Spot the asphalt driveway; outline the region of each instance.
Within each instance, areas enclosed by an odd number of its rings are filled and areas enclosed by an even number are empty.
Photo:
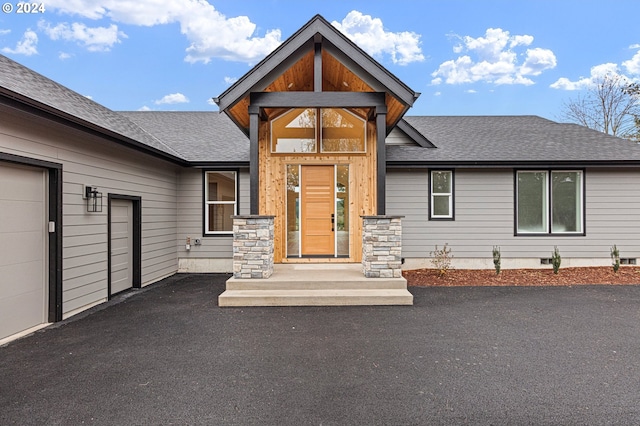
[[[217,308],[216,301],[224,286],[225,275],[178,275],[141,290],[133,291],[81,315],[0,348],[0,424],[110,424],[314,425],[549,424],[640,424],[640,286],[537,287],[411,288],[416,305],[407,307]]]

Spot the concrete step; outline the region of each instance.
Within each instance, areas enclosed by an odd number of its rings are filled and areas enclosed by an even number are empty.
[[[363,290],[368,289],[407,289],[407,282],[405,278],[366,278],[360,274],[355,277],[331,277],[324,274],[317,274],[309,273],[298,277],[283,276],[275,274],[268,279],[240,279],[232,277],[226,282],[226,290],[332,290],[359,289]]]
[[[226,291],[219,296],[219,307],[237,306],[333,306],[356,305],[412,305],[413,297],[407,289],[407,282],[405,278],[364,278],[361,264],[274,264],[274,272],[269,279],[246,279],[230,278],[226,284]]]
[[[293,290],[289,289],[273,290],[227,290],[219,296],[218,303],[220,307],[277,306],[336,306],[359,305],[413,305],[413,297],[411,293],[406,289],[353,289]]]
[[[361,264],[291,264],[287,265],[279,264],[274,266],[274,272],[269,279],[244,279],[232,278],[227,281],[226,290],[297,290],[352,289],[407,289],[406,281],[403,277],[393,278],[379,278],[371,279],[363,276]]]

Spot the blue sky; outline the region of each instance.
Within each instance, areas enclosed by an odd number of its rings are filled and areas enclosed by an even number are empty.
[[[333,23],[411,88],[422,93],[409,115],[512,115],[534,114],[559,121],[563,103],[588,89],[593,77],[612,71],[637,82],[640,78],[640,3],[636,0],[577,0],[479,1],[465,0],[367,1],[191,0],[47,0],[37,13],[18,13],[17,1],[5,2],[0,17],[0,52],[36,71],[112,109],[117,110],[216,110],[210,99],[218,95],[317,13]]]

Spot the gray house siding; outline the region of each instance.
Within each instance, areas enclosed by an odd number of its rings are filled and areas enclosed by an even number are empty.
[[[62,164],[63,193],[62,197],[63,225],[63,315],[67,316],[107,299],[108,267],[108,213],[107,198],[109,193],[141,197],[142,215],[141,282],[143,286],[177,272],[176,236],[177,232],[177,167],[167,162],[153,158],[81,131],[2,106],[0,110],[0,152]],[[88,213],[82,195],[84,185],[96,186],[103,195],[103,212]]]
[[[203,169],[184,169],[179,173],[178,184],[178,227],[177,248],[179,259],[179,272],[232,272],[232,235],[204,235],[204,208]],[[249,214],[249,175],[247,170],[239,170],[238,175],[238,205],[240,214]],[[191,249],[186,251],[186,238],[191,238]],[[195,245],[195,238],[201,239],[201,245]]]
[[[455,263],[461,266],[476,267],[492,267],[491,254],[493,246],[500,246],[503,259],[511,266],[539,266],[541,258],[550,258],[554,245],[558,247],[566,265],[580,265],[609,264],[609,249],[615,243],[621,251],[621,257],[640,257],[640,171],[629,169],[592,169],[585,169],[586,236],[514,236],[514,170],[455,169],[455,187],[454,191],[455,221],[428,220],[429,197],[428,188],[428,171],[424,169],[406,170],[390,170],[387,176],[387,214],[400,214],[405,216],[403,224],[403,255],[407,260],[407,266],[429,266],[428,258],[435,245],[442,246],[445,242],[451,247]]]

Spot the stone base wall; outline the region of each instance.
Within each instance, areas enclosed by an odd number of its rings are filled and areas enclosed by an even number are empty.
[[[362,262],[364,275],[368,278],[397,278],[402,277],[401,265],[402,261],[402,225],[401,221],[404,216],[363,216],[363,246]]]
[[[273,274],[274,264],[274,216],[243,215],[243,216],[233,216],[233,274],[235,278],[240,278],[244,279],[249,278],[264,279],[268,278]]]

